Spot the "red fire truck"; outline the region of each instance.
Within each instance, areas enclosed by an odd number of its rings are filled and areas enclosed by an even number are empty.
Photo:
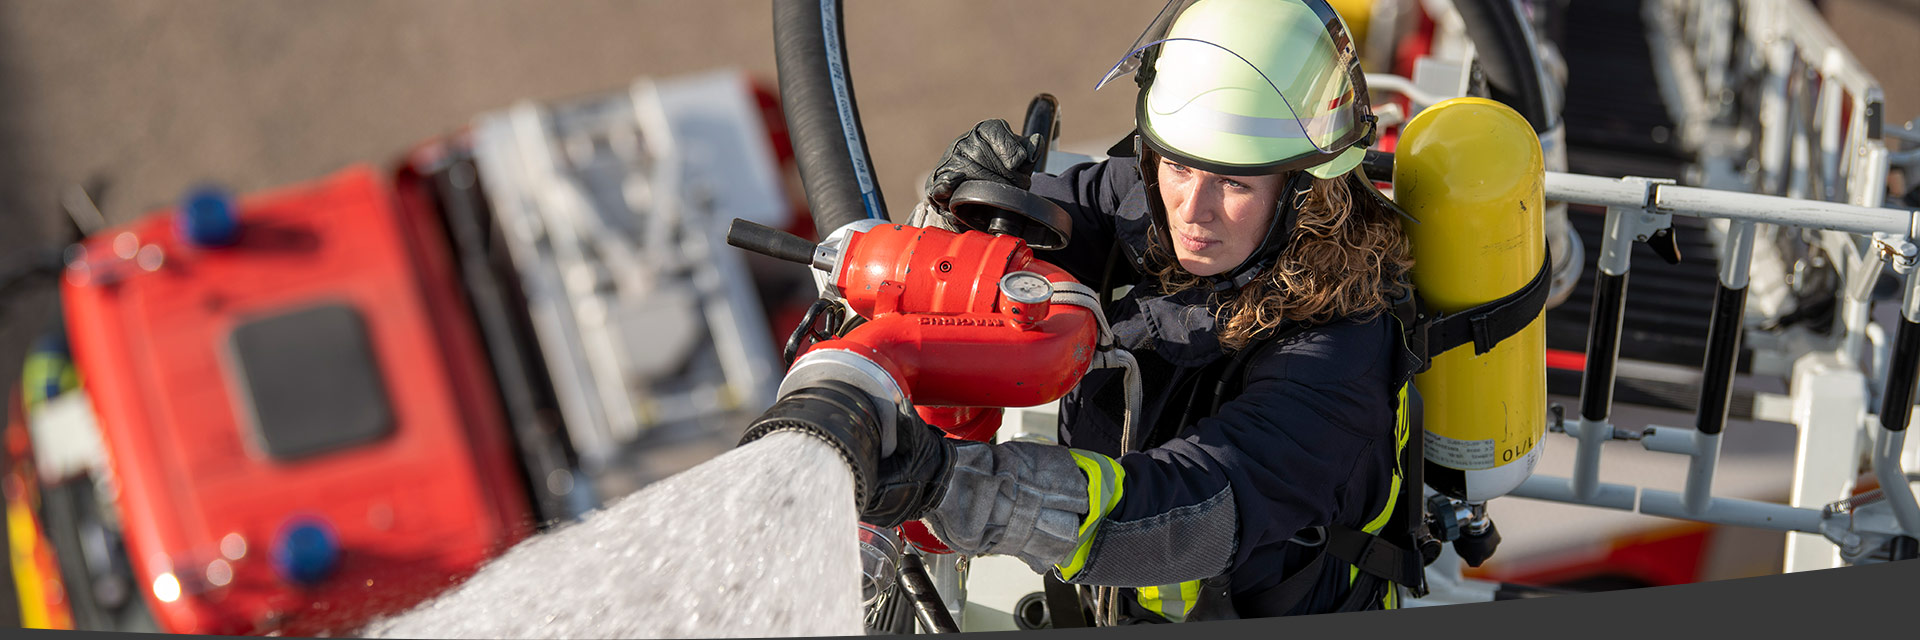
[[[540,299],[540,277],[554,266],[509,246],[512,225],[553,212],[498,202],[508,185],[530,178],[486,171],[481,165],[510,166],[521,158],[475,150],[488,122],[483,117],[474,129],[418,146],[390,170],[358,165],[306,183],[235,197],[213,186],[194,189],[176,207],[93,233],[66,250],[60,288],[72,368],[85,373],[68,389],[81,417],[26,410],[9,435],[62,447],[62,438],[97,428],[96,461],[73,464],[71,474],[111,478],[101,499],[125,548],[122,570],[161,632],[317,635],[346,632],[436,595],[529,534],[598,506],[594,460],[619,459],[634,437],[582,454],[567,385],[596,385],[591,374],[562,380],[548,368],[585,359],[554,354],[566,344],[537,311],[569,300]],[[716,103],[743,117],[700,131],[758,155],[759,192],[778,194],[788,227],[811,228],[803,213],[787,212],[779,165],[790,160],[776,99],[738,74],[709,74],[681,84],[641,82],[668,101],[696,105],[711,123]],[[39,540],[37,562],[16,563],[16,583],[35,585],[38,627],[86,627],[65,600],[88,597],[84,552],[56,553],[70,522],[20,519],[22,540]],[[10,511],[36,511],[32,442],[23,442],[7,479]],[[757,354],[774,353],[766,330],[743,336],[736,325],[704,328],[707,352],[722,338],[760,345]],[[715,395],[697,362],[664,383]],[[688,402],[643,386],[629,365],[621,382],[636,399]],[[795,316],[806,308],[775,297],[748,313]],[[719,395],[752,403],[755,393],[729,377]],[[706,278],[751,293],[754,283]],[[707,143],[697,136],[680,136],[680,149]],[[641,211],[591,210],[609,219]],[[57,482],[93,493],[91,482]],[[572,121],[569,136],[591,128]],[[703,157],[731,157],[702,148]]]
[[[232,201],[212,189],[194,195],[180,207],[95,236],[77,246],[62,288],[72,342],[120,483],[120,505],[134,571],[150,586],[163,629],[196,633],[323,632],[364,612],[329,608],[360,600],[401,606],[470,571],[495,552],[527,535],[533,522],[526,492],[517,483],[512,444],[486,376],[486,361],[431,207],[418,195],[405,196],[372,168],[356,167],[317,182]]]

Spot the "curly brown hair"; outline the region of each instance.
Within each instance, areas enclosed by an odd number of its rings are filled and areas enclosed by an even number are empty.
[[[1393,211],[1363,194],[1356,198],[1352,190],[1369,188],[1348,181],[1363,179],[1351,174],[1334,179],[1313,179],[1299,206],[1295,231],[1274,265],[1235,292],[1224,294],[1215,310],[1220,342],[1231,349],[1241,349],[1286,321],[1320,324],[1344,317],[1367,321],[1390,308],[1393,301],[1407,293],[1404,275],[1413,265],[1408,242]],[[1162,292],[1170,293],[1211,284],[1208,280],[1185,271],[1174,257],[1162,223],[1148,248]]]

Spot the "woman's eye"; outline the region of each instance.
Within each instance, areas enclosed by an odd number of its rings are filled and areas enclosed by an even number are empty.
[[[1228,187],[1238,190],[1249,189],[1248,185],[1237,181],[1228,179],[1229,180],[1223,180],[1223,184]]]
[[[1164,164],[1169,170],[1175,173],[1185,174],[1188,170],[1187,167],[1170,162]]]

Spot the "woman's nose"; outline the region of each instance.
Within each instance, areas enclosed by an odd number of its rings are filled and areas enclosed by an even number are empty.
[[[1181,221],[1191,223],[1201,223],[1212,219],[1212,209],[1208,204],[1208,199],[1203,186],[1193,186],[1184,190],[1177,202],[1175,214]]]

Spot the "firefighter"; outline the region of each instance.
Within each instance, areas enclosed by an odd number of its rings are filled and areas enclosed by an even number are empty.
[[[1132,442],[1122,442],[1121,373],[1110,369],[1093,370],[1061,404],[1060,445],[959,443],[914,434],[880,469],[893,498],[868,506],[868,522],[920,517],[945,544],[964,554],[1011,554],[1072,584],[1098,586],[1095,610],[1106,624],[1271,616],[1394,607],[1389,580],[1326,554],[1329,543],[1380,532],[1402,491],[1399,457],[1407,435],[1405,387],[1413,366],[1391,311],[1412,262],[1394,207],[1358,169],[1375,130],[1353,43],[1338,15],[1321,0],[1175,0],[1108,79],[1137,64],[1136,132],[1108,160],[1075,166],[1058,175],[1032,175],[1035,147],[998,120],[983,121],[953,143],[931,176],[915,222],[954,228],[945,210],[955,185],[976,179],[1022,186],[1059,203],[1073,217],[1072,242],[1040,256],[1088,284],[1133,286],[1106,310],[1116,341],[1139,359],[1146,394]]]

